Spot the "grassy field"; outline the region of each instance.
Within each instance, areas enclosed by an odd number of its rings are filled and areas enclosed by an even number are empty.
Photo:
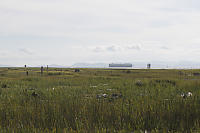
[[[185,133],[200,131],[200,70],[140,70],[134,69],[130,70],[98,69],[80,69],[80,72],[75,72],[74,69],[49,68],[48,73],[45,69],[43,75],[40,74],[40,68],[0,68],[0,132],[6,133],[10,132],[29,133],[41,132],[60,133],[94,133],[98,132],[103,133],[138,133],[146,131],[150,131],[153,133],[172,132]],[[28,70],[29,76],[25,75]],[[192,95],[187,95],[189,91]]]

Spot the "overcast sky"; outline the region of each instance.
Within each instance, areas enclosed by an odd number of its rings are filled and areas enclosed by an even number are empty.
[[[78,62],[87,62],[91,63],[102,62],[106,63],[115,62],[153,62],[157,61],[168,62],[176,62],[183,61],[200,62],[200,0],[0,0],[0,64],[15,65],[19,66],[26,64],[31,65],[50,64],[71,65]]]

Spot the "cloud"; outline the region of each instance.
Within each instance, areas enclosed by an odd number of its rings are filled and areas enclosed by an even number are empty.
[[[98,52],[96,53],[101,52],[118,52],[131,51],[129,50],[133,51],[132,50],[140,51],[141,50],[141,46],[139,45],[129,45],[125,44],[127,45],[116,45],[102,46],[97,46],[93,48],[91,48],[93,52]]]
[[[101,61],[106,60],[108,61],[113,59],[118,60],[122,60],[126,59],[147,61],[150,60],[160,60],[164,59],[173,60],[183,60],[187,57],[189,59],[198,60],[198,52],[190,52],[200,48],[199,42],[200,26],[199,27],[200,20],[199,16],[200,12],[199,6],[200,4],[199,0],[169,0],[165,1],[161,0],[108,0],[110,1],[102,0],[74,0],[59,0],[55,1],[51,0],[0,0],[0,14],[1,18],[0,25],[0,42],[1,50],[7,51],[6,54],[0,54],[4,59],[8,58],[19,57],[18,61],[10,61],[11,65],[19,62],[20,59],[22,63],[26,55],[29,57],[37,59],[37,62],[43,62],[42,57],[48,57],[52,63],[62,64],[62,60],[67,60],[66,63],[89,61],[93,57],[95,61],[97,57]],[[191,51],[184,54],[183,51]],[[51,54],[55,52],[56,50],[56,54]]]
[[[29,55],[33,55],[33,52],[30,50],[25,48],[21,48],[20,50],[19,48],[19,52]]]
[[[161,46],[160,49],[167,50],[169,50],[169,48],[165,46]]]
[[[0,53],[0,57],[4,57],[8,56],[9,53],[7,51],[1,50]]]
[[[114,45],[107,47],[106,50],[112,52],[114,52],[118,50],[119,49],[115,46]]]
[[[93,52],[98,52],[96,53],[101,52],[116,52],[122,49],[118,46],[114,45],[110,45],[108,46],[97,46],[93,48],[92,49]]]
[[[126,48],[132,50],[141,50],[141,46],[137,45],[129,45],[131,46],[127,46]]]
[[[103,52],[104,51],[100,46],[99,48],[98,46],[94,48],[93,51],[96,52]]]

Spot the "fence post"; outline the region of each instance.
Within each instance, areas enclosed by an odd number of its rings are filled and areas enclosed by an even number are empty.
[[[27,77],[28,76],[28,72],[27,65],[24,65],[25,70],[26,72]]]
[[[48,64],[47,66],[47,74],[48,72]]]

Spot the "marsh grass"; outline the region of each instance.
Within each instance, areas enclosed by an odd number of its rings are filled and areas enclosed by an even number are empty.
[[[9,69],[3,68],[0,73],[5,74],[0,77],[0,132],[58,132],[92,132],[111,132],[109,133],[118,132],[124,133],[131,132],[139,132],[147,130],[154,132],[197,132],[200,128],[200,76],[188,76],[188,73],[198,73],[200,70],[124,70],[100,69],[82,69],[76,74],[73,69],[62,69],[49,68],[48,73],[44,71],[43,75],[39,75],[39,68],[29,68],[30,73],[28,77],[22,67]],[[190,91],[194,96],[183,99],[180,95]],[[96,99],[98,94],[107,94],[109,97]],[[113,98],[111,94],[121,94],[123,97]],[[33,96],[33,93],[38,94]]]

